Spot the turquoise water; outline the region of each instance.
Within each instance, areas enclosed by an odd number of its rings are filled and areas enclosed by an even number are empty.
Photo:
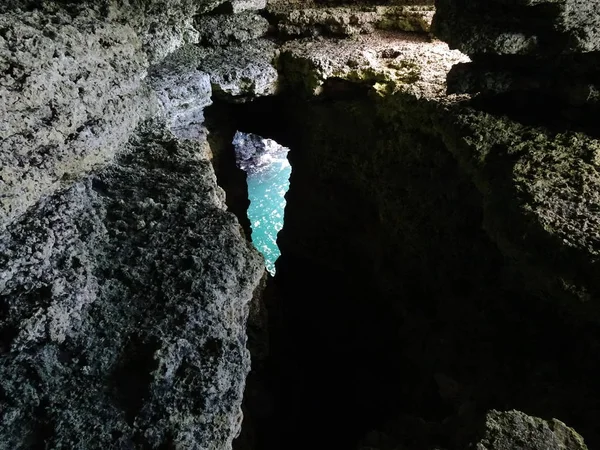
[[[248,214],[252,229],[252,241],[258,250],[264,255],[267,269],[271,274],[275,275],[275,261],[281,255],[276,242],[277,235],[283,226],[284,210],[286,201],[284,197],[289,187],[289,179],[291,172],[291,168],[287,158],[287,149],[281,147],[282,151],[269,155],[265,155],[269,162],[258,168],[247,172],[248,193],[250,202]]]

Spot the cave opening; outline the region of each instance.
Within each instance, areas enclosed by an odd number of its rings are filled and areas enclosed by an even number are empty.
[[[280,253],[277,243],[277,235],[283,226],[285,203],[285,195],[289,187],[289,180],[291,172],[291,167],[287,157],[289,149],[270,139],[265,139],[258,135],[237,131],[232,142],[235,150],[237,167],[243,170],[246,174],[249,204],[247,214],[251,227],[251,240],[255,246],[264,255],[266,268],[271,275],[275,275],[275,263]]]

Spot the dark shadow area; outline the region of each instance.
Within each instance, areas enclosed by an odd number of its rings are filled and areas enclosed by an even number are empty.
[[[545,127],[554,132],[559,133],[567,131],[585,133],[596,138],[600,137],[600,124],[598,120],[600,109],[599,105],[585,105],[576,107],[564,101],[556,99],[553,92],[547,91],[532,92],[528,91],[515,91],[496,95],[476,95],[470,103],[473,108],[496,115],[504,115],[520,123],[527,125]]]
[[[227,119],[227,129],[255,133],[289,147],[292,170],[285,214],[285,227],[277,239],[282,252],[275,277],[267,280],[269,355],[261,364],[261,383],[266,384],[275,410],[254,427],[260,449],[354,449],[366,434],[401,416],[406,424],[422,424],[407,427],[403,443],[416,450],[437,446],[449,450],[464,449],[483,414],[492,407],[501,410],[517,409],[542,418],[560,418],[583,435],[591,449],[600,444],[597,424],[600,419],[600,365],[595,357],[600,349],[600,327],[573,317],[541,292],[537,297],[528,293],[516,262],[506,260],[482,228],[484,200],[433,131],[429,135],[406,127],[401,120],[391,124],[378,115],[374,100],[362,92],[342,88],[340,96],[333,94],[311,102],[287,97],[260,99],[251,103],[234,105],[214,104],[207,113],[207,120]],[[225,155],[215,155],[222,180],[226,180]],[[244,201],[241,186],[232,191]]]
[[[555,132],[573,131],[586,133],[595,137],[600,136],[600,122],[598,118],[600,111],[600,52],[590,52],[581,54],[569,54],[558,57],[539,57],[512,55],[480,55],[473,62],[457,64],[448,73],[448,92],[462,94],[466,93],[475,94],[471,102],[471,107],[497,115],[505,115],[523,124],[546,127]]]
[[[158,344],[154,342],[144,342],[141,337],[135,336],[131,338],[124,351],[119,365],[111,377],[111,385],[115,397],[121,407],[124,410],[127,422],[132,425],[140,410],[144,402],[147,398],[150,392],[150,385],[152,381],[152,373],[157,367],[157,363],[154,358],[154,354],[158,349]]]

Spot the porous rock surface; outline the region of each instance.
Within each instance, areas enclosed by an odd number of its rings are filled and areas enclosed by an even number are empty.
[[[544,69],[557,68],[540,92],[565,88],[570,72],[561,69],[567,61],[577,66],[575,89],[564,95],[586,105],[597,100],[597,1],[507,1],[439,1],[434,32],[474,60],[426,36],[432,1],[354,2],[283,6],[278,2],[266,12],[283,37],[324,35],[355,36],[352,40],[305,38],[279,45],[267,38],[268,22],[255,11],[266,8],[265,0],[153,0],[83,4],[10,0],[0,5],[0,111],[7,119],[0,124],[0,388],[0,448],[142,448],[229,449],[240,429],[242,396],[250,362],[245,342],[249,301],[257,311],[265,266],[226,207],[212,169],[203,110],[215,99],[238,103],[281,92],[335,102],[349,100],[352,110],[317,102],[303,110],[292,105],[296,142],[310,149],[304,168],[299,157],[282,242],[293,319],[287,325],[307,342],[280,355],[315,372],[306,379],[294,372],[289,417],[316,420],[300,407],[307,398],[333,398],[338,411],[348,385],[361,403],[347,409],[348,420],[372,420],[370,407],[384,404],[421,405],[434,364],[461,373],[478,401],[519,398],[560,411],[567,397],[586,413],[577,423],[593,435],[596,423],[589,380],[550,376],[565,359],[539,357],[540,369],[522,368],[531,358],[514,356],[513,342],[538,358],[539,348],[519,327],[522,321],[544,322],[550,315],[511,321],[518,302],[532,300],[519,290],[525,285],[532,295],[583,307],[591,321],[598,319],[598,141],[584,133],[554,133],[470,108],[467,96],[446,95],[445,78],[452,65],[459,76],[448,80],[452,92],[535,90]],[[545,441],[576,450],[585,448],[571,429],[515,412],[489,414],[481,450],[508,448],[535,427]],[[530,384],[520,396],[497,374],[486,338],[507,355],[508,374]],[[331,436],[330,408],[316,412],[334,445],[341,436]],[[594,372],[591,337],[578,350]],[[258,410],[264,394],[260,372],[252,388]],[[459,357],[466,344],[477,356],[478,367]],[[334,284],[315,293],[306,279]],[[539,400],[547,383],[560,394]],[[382,31],[377,28],[418,30],[419,35]],[[569,337],[559,322],[551,336]],[[538,54],[539,71],[523,55]],[[473,402],[461,399],[456,410],[469,409]],[[427,426],[419,430],[432,437],[439,429]],[[411,282],[428,287],[415,296]],[[319,332],[306,337],[308,324]],[[505,257],[512,272],[497,262]]]
[[[199,31],[201,44],[211,46],[221,46],[243,42],[262,37],[268,32],[269,26],[269,22],[262,16],[253,12],[245,12],[232,15],[225,14],[204,16],[200,16],[195,22],[195,26]]]
[[[287,88],[309,95],[320,95],[327,80],[341,80],[378,89],[397,89],[409,92],[418,97],[439,97],[445,95],[445,79],[452,65],[469,60],[461,52],[449,50],[447,45],[440,41],[430,41],[425,37],[408,33],[398,33],[383,31],[376,31],[371,34],[357,37],[351,40],[342,40],[331,38],[306,38],[292,41],[282,46],[279,61],[282,79]]]
[[[140,82],[147,63],[141,40],[132,27],[121,23],[101,22],[100,12],[94,9],[85,9],[73,15],[62,9],[35,10],[26,12],[15,10],[0,14],[0,71],[4,74],[0,79],[0,114],[3,119],[0,124],[0,226],[22,213],[44,195],[66,184],[62,181],[72,176],[76,177],[96,164],[104,163],[110,159],[119,145],[123,144],[142,118],[149,116],[152,110],[147,91]]]
[[[70,3],[65,7],[60,3],[14,0],[0,5],[0,84],[0,113],[3,118],[0,128],[0,226],[22,213],[45,194],[69,185],[70,180],[89,170],[93,166],[106,163],[127,139],[140,121],[156,113],[149,91],[142,82],[149,64],[158,62],[184,43],[197,41],[199,37],[192,25],[194,15],[219,5],[220,0],[195,1],[189,0],[147,0],[139,3],[118,5],[107,1],[80,4]]]
[[[597,285],[598,217],[599,205],[598,128],[594,119],[599,104],[598,39],[600,24],[599,3],[566,0],[546,1],[491,2],[442,0],[438,3],[433,28],[435,34],[470,56],[472,61],[456,64],[448,74],[448,92],[478,94],[469,105],[492,114],[463,110],[454,114],[445,114],[441,121],[446,144],[473,176],[486,200],[485,228],[506,254],[518,259],[528,267],[524,278],[530,286],[536,285],[552,297],[560,296],[559,291],[575,300],[574,304],[596,306],[599,291]],[[497,112],[511,117],[498,117]]]
[[[510,120],[479,112],[464,110],[435,120],[448,147],[457,157],[486,199],[484,226],[506,255],[519,260],[525,270],[525,279],[532,289],[545,291],[545,295],[573,302],[574,307],[594,310],[594,317],[598,318],[598,273],[600,190],[600,142],[583,133],[566,132],[557,134],[539,127],[528,127]]]
[[[434,12],[434,8],[429,5],[369,5],[339,6],[335,7],[317,4],[305,3],[300,9],[296,5],[285,2],[274,2],[268,6],[268,11],[276,25],[279,35],[285,38],[322,35],[333,36],[350,36],[370,33],[376,29],[385,29],[399,31],[422,32],[428,32],[430,27]]]
[[[557,419],[546,420],[528,415],[522,412],[514,410],[504,411],[490,410],[482,420],[468,442],[463,443],[460,447],[476,450],[588,450],[583,438],[574,430]],[[373,431],[367,435],[359,446],[359,450],[398,450],[406,448],[437,448],[426,440],[436,434],[435,425],[413,419],[404,418],[399,420],[392,421],[384,431]],[[421,436],[415,440],[415,429]]]
[[[247,11],[254,11],[261,10],[265,8],[267,4],[267,0],[227,0],[225,3],[228,8],[235,14],[240,13]]]
[[[168,126],[180,138],[199,138],[202,143],[205,136],[204,119],[204,108],[212,104],[212,88],[210,75],[200,70],[188,56],[196,48],[192,46],[186,46],[168,57],[159,64],[153,66],[149,72],[148,83],[152,88],[160,104]]]
[[[521,412],[512,410],[504,412],[492,410],[486,416],[483,435],[480,441],[473,447],[477,450],[526,450],[561,450],[565,449],[574,450],[588,450],[581,436],[571,428],[557,419],[547,420],[529,416]]]
[[[242,393],[250,364],[245,331],[249,302],[264,271],[262,259],[242,235],[236,218],[224,210],[223,196],[202,146],[191,141],[179,142],[156,123],[149,123],[133,138],[114,163],[40,203],[7,229],[0,239],[0,275],[2,346],[0,358],[0,449],[25,449],[44,444],[53,448],[156,448],[162,445],[176,448],[227,449],[240,429]]]
[[[599,51],[600,47],[600,16],[598,12],[599,0],[565,0],[527,1],[483,0],[439,0],[436,4],[436,13],[434,29],[437,35],[453,46],[470,55],[479,54],[552,54]]]
[[[264,275],[264,261],[245,237],[235,216],[226,211],[224,194],[216,184],[202,111],[211,101],[211,76],[195,67],[179,72],[163,59],[184,44],[196,42],[200,35],[191,27],[195,15],[217,8],[221,1],[149,1],[119,4],[113,3],[28,2],[14,0],[0,6],[0,201],[0,449],[58,448],[147,448],[230,449],[242,423],[241,405],[250,362],[245,336],[250,301],[259,297],[260,280]]]
[[[441,419],[422,427],[422,433],[438,447],[412,446],[416,431],[406,426],[407,445],[392,448],[441,448],[459,427],[446,434],[454,418],[497,403],[524,406],[535,415],[552,414],[572,424],[593,442],[597,442],[593,373],[600,372],[594,358],[600,308],[597,273],[599,190],[598,139],[585,133],[551,130],[474,109],[469,95],[447,95],[445,78],[453,63],[468,63],[468,56],[449,50],[446,44],[403,34],[378,32],[348,40],[314,37],[285,43],[278,61],[286,92],[313,97],[312,101],[290,105],[281,121],[291,129],[283,142],[272,129],[273,137],[289,147],[293,169],[286,212],[286,225],[277,239],[282,252],[277,271],[286,300],[287,331],[315,330],[314,336],[297,345],[290,338],[280,356],[297,355],[287,379],[295,393],[286,426],[303,421],[318,408],[319,431],[332,446],[343,432],[328,419],[338,413],[345,428],[353,430],[372,411],[403,409],[417,421],[434,415],[426,405],[439,404]],[[450,401],[431,389],[434,368],[467,381],[470,398]],[[591,372],[561,371],[572,357],[543,350],[554,337],[564,343],[586,341],[575,359]],[[319,280],[319,289],[305,283],[306,278]],[[294,448],[309,446],[309,437]],[[577,335],[589,326],[591,334]],[[317,402],[307,398],[316,391]],[[364,363],[355,365],[359,353]]]
[[[229,101],[244,101],[260,96],[271,95],[277,92],[279,81],[279,74],[275,66],[279,51],[277,47],[272,41],[265,39],[256,39],[238,44],[233,44],[225,47],[205,48],[193,45],[185,45],[167,58],[163,64],[179,68],[175,70],[185,73],[199,71],[209,74],[213,97],[218,99]]]

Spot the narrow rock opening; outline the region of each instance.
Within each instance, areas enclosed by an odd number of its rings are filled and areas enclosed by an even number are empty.
[[[287,156],[289,149],[280,145],[272,139],[266,139],[254,134],[244,133],[237,131],[232,142],[235,149],[237,166],[246,173],[249,199],[248,216],[251,226],[251,239],[255,246],[264,255],[266,267],[271,275],[275,275],[275,263],[280,254],[277,242],[277,235],[283,227],[283,222],[285,203],[285,195],[289,187],[289,180],[291,169]]]
[[[283,224],[283,192],[279,191],[265,200],[264,182],[270,181],[259,175],[278,177],[277,183],[281,188],[288,184],[291,168],[287,155],[289,145],[287,128],[278,113],[282,105],[280,97],[265,97],[242,103],[231,103],[217,100],[205,110],[205,125],[209,131],[208,138],[212,152],[212,161],[219,185],[226,193],[227,208],[237,216],[248,240],[253,240],[252,205],[251,191],[260,192],[263,201],[275,201],[280,211],[275,213],[278,223],[262,232],[271,253],[276,253],[273,240],[277,235],[277,231]],[[280,448],[280,433],[273,428],[279,408],[276,408],[279,382],[277,357],[279,345],[278,331],[281,326],[279,300],[274,280],[275,260],[274,256],[266,265],[272,269],[272,273],[267,271],[250,304],[247,326],[247,346],[252,356],[251,370],[247,377],[243,405],[244,417],[241,433],[233,443],[234,450],[262,449],[267,450]],[[268,167],[263,164],[268,159],[243,162],[237,155],[236,148],[241,149],[248,138],[261,149],[265,149],[264,142],[273,147],[277,155],[275,164]],[[245,169],[257,177],[250,181]],[[288,147],[283,147],[275,142],[285,142]],[[258,214],[263,215],[263,210],[257,208]],[[260,206],[259,198],[255,205]]]

